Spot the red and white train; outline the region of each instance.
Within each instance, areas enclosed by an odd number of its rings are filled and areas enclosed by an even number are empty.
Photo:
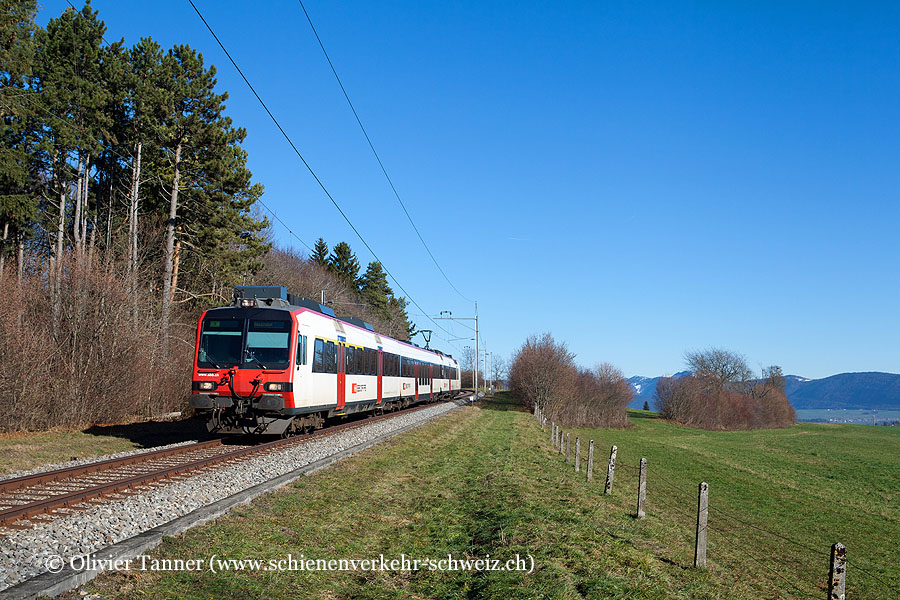
[[[451,397],[460,390],[460,367],[452,356],[429,350],[376,333],[370,324],[355,318],[338,318],[329,307],[288,293],[282,286],[239,286],[235,288],[233,305],[204,311],[198,324],[190,406],[205,419],[212,432],[286,435],[323,426],[325,418],[403,408],[415,403]]]

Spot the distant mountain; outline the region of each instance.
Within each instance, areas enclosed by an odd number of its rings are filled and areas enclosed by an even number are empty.
[[[861,373],[843,373],[820,379],[809,379],[794,375],[787,375],[785,391],[793,407],[800,409],[877,409],[900,408],[900,374],[877,372],[863,372]],[[644,401],[648,401],[652,409],[657,384],[660,377],[650,378],[637,376],[627,379],[635,390],[635,397],[628,406],[632,408],[642,408]],[[679,377],[690,374],[685,371],[673,375]]]
[[[647,401],[652,409],[654,408],[654,402],[657,382],[664,377],[655,377],[651,378],[639,376],[635,376],[627,380],[635,391],[635,397],[628,405],[629,408],[643,408],[644,401]],[[690,371],[682,371],[671,376],[678,378],[690,375]]]
[[[820,379],[806,379],[795,376],[787,376],[786,392],[791,403],[796,408],[823,408],[880,409],[900,407],[900,374],[877,372],[864,372],[860,373],[844,373]]]

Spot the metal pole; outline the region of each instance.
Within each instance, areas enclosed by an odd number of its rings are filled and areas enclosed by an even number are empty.
[[[494,389],[494,384],[493,361],[493,351],[490,354],[490,366],[488,370],[490,377],[490,393],[493,397]]]
[[[478,370],[479,356],[478,337],[479,339],[477,300],[474,304],[475,304],[475,354],[474,377],[475,398],[477,401],[478,387]]]

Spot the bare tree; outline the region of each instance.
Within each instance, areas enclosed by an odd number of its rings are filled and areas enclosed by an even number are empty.
[[[688,366],[694,376],[710,380],[717,383],[723,387],[727,387],[735,389],[743,389],[753,378],[753,373],[749,366],[745,357],[738,353],[719,348],[710,348],[703,350],[698,350],[686,352],[685,359]]]

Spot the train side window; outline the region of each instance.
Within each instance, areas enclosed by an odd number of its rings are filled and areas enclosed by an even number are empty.
[[[313,372],[325,372],[324,345],[324,340],[316,338],[314,344],[314,349]]]
[[[329,373],[336,373],[336,368],[337,364],[336,359],[336,348],[334,342],[329,341],[325,344],[324,361],[324,372]]]
[[[375,350],[368,350],[369,366],[369,375],[377,375],[377,354]]]
[[[301,335],[298,334],[297,342],[297,348],[296,365],[307,365],[307,336]]]

